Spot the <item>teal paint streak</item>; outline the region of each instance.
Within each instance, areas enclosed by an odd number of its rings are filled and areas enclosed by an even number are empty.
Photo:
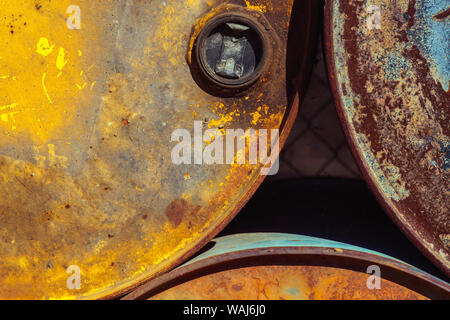
[[[333,43],[336,75],[339,86],[337,89],[342,102],[343,106],[347,111],[346,115],[350,121],[354,118],[356,111],[354,101],[360,98],[356,95],[355,95],[351,88],[350,79],[348,71],[347,60],[348,59],[343,40],[344,38],[344,28],[346,16],[341,14],[340,11],[339,2],[337,1],[334,5],[334,12],[333,16],[334,21],[333,30]],[[347,88],[344,93],[343,87]]]
[[[219,238],[214,241],[215,245],[212,249],[189,262],[190,263],[208,258],[233,252],[250,250],[254,249],[288,247],[304,247],[325,248],[329,248],[345,250],[351,250],[374,255],[401,262],[401,261],[381,253],[355,246],[339,242],[323,239],[306,236],[289,234],[267,233],[258,233],[254,234],[243,234]]]
[[[212,241],[214,245],[211,249],[179,267],[181,268],[196,262],[205,260],[222,255],[236,252],[257,249],[270,249],[290,247],[296,248],[307,247],[334,249],[349,250],[376,256],[388,259],[393,262],[397,262],[421,274],[425,274],[425,272],[417,268],[402,261],[387,255],[374,251],[359,247],[335,241],[294,234],[268,233],[251,233],[247,234],[239,234],[218,238]],[[434,279],[444,282],[438,278],[431,275]]]

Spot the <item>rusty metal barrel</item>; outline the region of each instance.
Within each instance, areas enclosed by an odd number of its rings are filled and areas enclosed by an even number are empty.
[[[90,1],[26,1],[6,0],[0,4],[0,299],[49,299],[114,298],[177,266],[195,253],[219,232],[238,212],[265,178],[260,172],[268,163],[239,163],[236,156],[223,164],[204,164],[194,149],[186,161],[185,153],[173,160],[174,149],[181,138],[190,137],[189,145],[201,151],[218,139],[200,135],[210,129],[221,131],[254,129],[279,131],[278,143],[282,146],[296,116],[299,102],[310,69],[316,22],[314,1],[302,1],[294,6],[294,1],[252,0],[168,0],[142,1],[120,0]],[[72,272],[78,272],[80,283],[67,283]],[[288,46],[288,35],[293,32],[299,36]],[[294,13],[302,18],[292,22]],[[195,136],[199,130],[200,142]]]
[[[449,285],[399,260],[371,251],[331,241],[283,234],[240,235],[214,240],[213,248],[174,270],[197,253],[231,221],[260,186],[266,175],[276,172],[277,157],[290,132],[307,85],[315,48],[319,1],[313,0],[168,0],[138,1],[129,0],[30,1],[4,0],[0,5],[0,299],[89,299],[122,297],[132,291],[125,299],[149,298],[163,299],[449,299]],[[450,145],[448,41],[449,15],[448,1],[367,1],[327,0],[325,7],[325,33],[330,82],[334,92],[337,108],[356,160],[377,197],[399,227],[437,266],[450,276],[450,202],[449,191]]]
[[[425,255],[450,276],[450,197],[449,188],[450,166],[450,103],[449,89],[450,75],[448,55],[449,43],[448,35],[450,31],[448,1],[362,1],[328,0],[325,7],[325,32],[330,82],[333,89],[337,108],[354,155],[362,172],[382,205],[401,229]]]
[[[450,299],[450,285],[412,266],[383,254],[346,244],[317,238],[287,234],[242,234],[218,238],[211,243],[208,250],[182,266],[144,285],[122,299],[128,300],[139,299],[164,300],[329,300],[390,299],[399,300]]]

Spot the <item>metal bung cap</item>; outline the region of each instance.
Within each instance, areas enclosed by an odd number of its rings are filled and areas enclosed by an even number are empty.
[[[209,82],[223,89],[243,89],[248,87],[255,83],[263,73],[268,57],[268,41],[265,32],[265,28],[252,17],[248,17],[241,13],[229,13],[216,16],[208,22],[198,36],[194,53],[198,65],[203,77]]]

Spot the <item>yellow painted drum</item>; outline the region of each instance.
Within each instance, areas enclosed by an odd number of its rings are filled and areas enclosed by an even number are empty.
[[[296,115],[299,97],[288,93],[288,87],[301,86],[302,76],[293,83],[292,68],[287,71],[288,41],[293,1],[252,0],[246,1],[191,0],[139,1],[124,0],[78,1],[61,0],[57,1],[0,0],[0,299],[59,299],[116,297],[181,263],[198,250],[227,224],[250,197],[264,178],[260,171],[267,163],[241,163],[235,158],[228,164],[175,164],[172,155],[179,142],[174,132],[181,129],[192,134],[192,143],[203,150],[218,137],[194,141],[194,129],[216,129],[223,134],[228,129],[281,130],[278,144],[282,145]],[[241,91],[219,93],[206,90],[197,80],[193,63],[195,40],[205,24],[222,14],[238,14],[262,26],[269,56],[257,81]],[[311,38],[297,39],[296,72],[305,68],[306,54]],[[311,14],[311,1],[303,1],[299,8],[306,18]],[[306,36],[313,23],[309,18],[300,23]]]

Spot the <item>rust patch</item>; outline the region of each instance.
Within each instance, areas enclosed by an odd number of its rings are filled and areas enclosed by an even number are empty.
[[[186,200],[182,199],[176,199],[170,203],[166,210],[166,215],[172,224],[176,227],[180,225],[186,216],[191,216],[197,214],[201,207],[201,206],[190,205]]]
[[[237,291],[241,291],[243,289],[243,285],[241,284],[235,284],[231,286],[232,290]]]
[[[442,20],[447,18],[448,16],[449,18],[450,12],[450,8],[447,9],[435,15],[434,18],[437,20]]]

